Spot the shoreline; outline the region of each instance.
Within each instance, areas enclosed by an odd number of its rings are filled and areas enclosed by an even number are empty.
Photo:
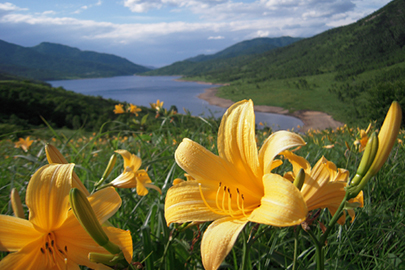
[[[300,129],[301,132],[305,132],[311,129],[318,130],[323,130],[329,128],[335,129],[344,125],[345,124],[335,120],[331,116],[323,112],[317,111],[300,110],[293,113],[289,113],[289,111],[283,108],[274,106],[260,105],[255,105],[254,110],[258,112],[271,113],[292,116],[297,118],[301,120],[304,125]],[[216,96],[217,91],[218,93],[218,88],[208,88],[201,94],[197,97],[206,101],[210,104],[224,108],[227,108],[233,104],[234,102],[228,99],[221,98]],[[218,85],[213,83],[198,82],[196,83],[200,83],[210,85]]]

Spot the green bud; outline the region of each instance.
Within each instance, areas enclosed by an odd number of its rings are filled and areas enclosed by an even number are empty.
[[[86,231],[99,245],[103,247],[108,251],[113,254],[117,254],[121,252],[121,249],[116,245],[109,241],[109,239],[98,220],[86,196],[80,190],[76,188],[72,188],[69,195],[70,204],[72,208],[75,215],[79,222]]]
[[[123,260],[126,262],[124,257],[122,253],[118,254],[119,255],[107,254],[103,254],[92,252],[91,251],[88,255],[88,259],[93,262],[96,263],[101,263],[110,266],[116,266],[119,262]]]
[[[358,185],[364,176],[365,176],[374,160],[378,149],[378,138],[375,132],[374,131],[368,140],[364,153],[355,176],[353,178],[350,185],[354,186]]]
[[[95,185],[95,187],[98,187],[109,175],[113,169],[115,165],[117,158],[116,154],[113,154],[110,158],[109,162],[104,172],[102,177],[101,178]]]
[[[299,189],[297,190],[301,190],[303,185],[305,181],[305,171],[301,168],[298,173],[296,177],[295,176],[294,185]]]

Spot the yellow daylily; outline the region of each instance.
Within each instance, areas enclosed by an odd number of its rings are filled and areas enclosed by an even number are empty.
[[[285,151],[280,154],[289,160],[293,167],[293,171],[285,173],[284,177],[293,182],[301,168],[305,173],[305,179],[301,191],[308,208],[308,211],[320,208],[328,208],[332,215],[334,215],[346,194],[345,188],[347,185],[349,175],[349,171],[342,169],[338,169],[334,163],[329,161],[325,157],[320,158],[313,168],[312,168],[307,160],[289,151]],[[363,194],[362,192],[350,203],[357,202],[357,207],[363,207]],[[347,210],[353,221],[355,214],[353,209]],[[339,224],[344,224],[345,220],[345,212],[343,215],[338,221]]]
[[[26,138],[26,139],[21,138],[20,137],[18,142],[15,142],[15,148],[21,148],[26,152],[27,152],[29,148],[32,144],[34,141],[35,140],[31,140],[29,136],[27,137]]]
[[[124,161],[124,169],[123,173],[113,180],[110,184],[111,185],[118,188],[137,188],[137,195],[144,196],[148,194],[148,189],[146,188],[151,188],[157,190],[161,194],[160,188],[150,183],[153,183],[145,170],[139,170],[142,162],[140,158],[134,154],[132,154],[126,150],[116,150],[115,152],[119,154],[123,157]]]
[[[370,131],[372,126],[371,122],[366,130],[361,129],[360,132],[360,139],[356,139],[358,140],[354,141],[354,145],[359,145],[359,152],[365,151],[364,150],[368,141],[369,137],[368,135]]]
[[[138,112],[142,111],[141,110],[140,108],[135,105],[131,104],[130,103],[129,112],[135,114],[137,116],[138,116]]]
[[[164,102],[159,100],[159,99],[155,102],[157,103],[150,103],[151,108],[157,111],[159,111],[164,108],[163,107]]]
[[[125,113],[124,108],[123,110],[123,105],[121,104],[117,104],[116,106],[115,104],[115,109],[113,110],[115,114],[121,114]]]
[[[69,193],[72,186],[72,175],[74,164],[50,164],[42,167],[34,173],[28,185],[26,193],[26,204],[29,209],[29,220],[0,214],[0,250],[12,252],[0,261],[0,269],[79,269],[77,265],[83,265],[92,268],[101,268],[99,265],[88,260],[88,252],[109,253],[101,247],[90,237],[77,220],[72,211],[69,211]],[[95,193],[87,197],[100,222],[104,222],[116,212],[121,203],[121,199],[113,187]],[[132,262],[132,239],[129,231],[125,231],[112,227],[103,227],[110,240],[119,246],[123,252],[127,261]]]
[[[299,135],[285,131],[276,132],[266,140],[258,153],[255,137],[255,119],[253,107],[253,102],[244,100],[232,105],[223,116],[218,133],[218,156],[212,153],[197,143],[185,138],[175,152],[175,158],[178,165],[195,180],[179,181],[167,191],[165,205],[165,216],[168,226],[172,223],[199,222],[213,221],[208,227],[202,238],[201,249],[203,265],[207,269],[217,269],[231,249],[241,231],[249,221],[281,227],[299,224],[305,220],[307,213],[307,208],[304,200],[298,189],[288,180],[276,174],[272,174],[271,170],[278,165],[273,160],[279,153],[289,148],[306,144]]]

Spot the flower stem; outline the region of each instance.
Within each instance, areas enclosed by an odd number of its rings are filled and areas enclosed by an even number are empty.
[[[293,263],[292,270],[296,270],[297,265],[298,249],[298,238],[300,230],[300,227],[298,226],[296,226],[294,232],[294,252]]]

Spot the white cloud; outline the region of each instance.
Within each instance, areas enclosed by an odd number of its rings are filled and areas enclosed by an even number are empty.
[[[223,39],[226,37],[222,36],[211,36],[207,38],[209,39],[207,40],[216,40]]]
[[[27,10],[27,8],[20,8],[17,6],[11,3],[7,2],[5,3],[0,3],[0,11],[14,11]]]

